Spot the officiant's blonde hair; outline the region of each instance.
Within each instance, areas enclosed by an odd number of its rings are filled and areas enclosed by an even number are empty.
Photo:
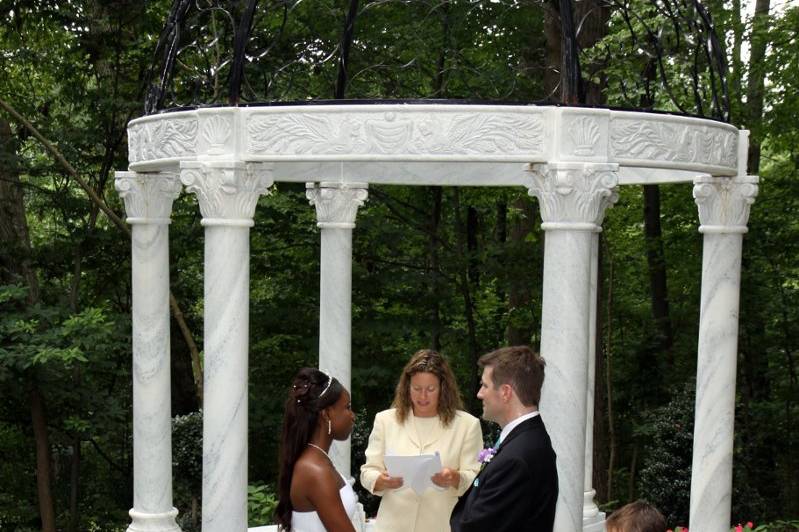
[[[454,418],[457,411],[463,408],[462,397],[452,370],[444,357],[436,351],[428,349],[423,349],[414,354],[404,368],[396,388],[394,399],[391,406],[396,409],[396,415],[399,422],[404,423],[412,409],[412,402],[410,396],[410,381],[414,374],[425,372],[434,374],[439,380],[438,416],[446,428]]]

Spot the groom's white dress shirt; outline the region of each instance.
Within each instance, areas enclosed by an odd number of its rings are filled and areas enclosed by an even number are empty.
[[[503,427],[499,437],[498,447],[511,431],[520,424],[528,419],[534,418],[539,415],[539,411],[535,411],[521,416],[513,420]]]

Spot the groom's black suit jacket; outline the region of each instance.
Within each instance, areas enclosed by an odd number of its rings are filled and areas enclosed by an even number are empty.
[[[451,516],[450,523],[453,532],[552,532],[558,489],[558,482],[554,451],[540,415],[524,421],[508,434],[489,463],[480,472],[471,486],[458,501]]]

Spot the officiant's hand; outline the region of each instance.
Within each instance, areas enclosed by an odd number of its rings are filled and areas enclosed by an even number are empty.
[[[384,471],[380,475],[377,479],[373,487],[373,491],[382,491],[386,489],[396,489],[402,487],[403,483],[403,477],[391,477],[388,473]]]
[[[448,468],[443,468],[442,470],[431,477],[432,482],[438,486],[444,488],[452,487],[457,488],[460,482],[460,476],[458,471]]]

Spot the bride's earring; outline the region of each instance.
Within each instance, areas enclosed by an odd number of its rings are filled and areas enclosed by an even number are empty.
[[[332,420],[328,419],[328,429],[327,433],[329,436],[332,432],[332,426],[331,421]]]

